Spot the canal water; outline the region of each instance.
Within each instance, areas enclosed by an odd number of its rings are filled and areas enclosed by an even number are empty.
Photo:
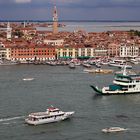
[[[96,96],[94,91],[90,88],[90,84],[94,84],[100,87],[105,86],[111,83],[113,79],[113,74],[105,75],[95,74],[91,74],[83,72],[84,68],[80,66],[75,69],[71,69],[67,66],[58,66],[36,65],[18,65],[14,66],[0,66],[0,140],[119,140],[138,140],[140,136],[140,95],[125,95],[117,96],[119,95],[111,96]],[[30,126],[25,124],[24,120],[29,113],[34,112],[45,111],[45,109],[52,105],[59,108],[64,111],[76,111],[72,118],[67,120],[56,123],[47,124],[35,126]],[[102,128],[117,126],[121,127],[128,128],[128,131],[124,132],[117,133],[105,134],[101,132]],[[22,78],[28,78],[30,77],[35,79],[32,81],[23,81]],[[134,68],[139,70],[139,64]]]

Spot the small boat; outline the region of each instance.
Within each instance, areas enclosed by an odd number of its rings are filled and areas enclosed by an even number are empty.
[[[4,61],[0,60],[0,66],[4,66],[15,65],[19,64],[19,63],[15,61],[3,60]]]
[[[72,63],[69,63],[69,68],[71,69],[75,69],[76,68],[74,63],[70,62]]]
[[[97,68],[101,68],[101,64],[100,63],[96,63],[95,65]]]
[[[105,74],[113,73],[113,70],[109,69],[102,69],[99,68],[95,69],[84,69],[84,72],[92,73],[96,73]]]
[[[132,69],[132,67],[133,66],[122,63],[110,63],[107,65],[120,68],[123,68],[124,66],[128,69]]]
[[[118,127],[109,127],[111,128],[106,128],[102,129],[102,132],[106,133],[119,132],[128,130],[129,129]]]
[[[38,112],[29,114],[27,118],[25,120],[26,123],[32,125],[36,125],[49,123],[61,121],[71,117],[74,113],[74,111],[68,112],[64,112],[59,109],[52,106],[49,108],[44,112]]]
[[[90,68],[91,66],[91,65],[87,63],[83,63],[83,65],[82,63],[83,67]]]
[[[54,61],[49,61],[47,62],[46,63],[46,64],[52,66],[56,66],[58,64]]]
[[[133,64],[139,64],[139,61],[135,59],[131,59],[130,62]]]
[[[34,80],[34,78],[23,78],[23,81],[30,81]]]

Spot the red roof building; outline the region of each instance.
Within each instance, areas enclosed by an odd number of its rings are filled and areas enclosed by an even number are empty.
[[[37,60],[41,61],[46,60],[54,60],[56,55],[55,48],[56,47],[49,46],[44,44],[40,44],[36,45],[38,44],[24,43],[16,43],[14,46],[14,44],[12,45],[8,45],[7,43],[6,47],[11,49],[11,60],[25,61],[28,60]]]

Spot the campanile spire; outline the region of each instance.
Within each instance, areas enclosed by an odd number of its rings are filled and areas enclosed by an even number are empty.
[[[53,34],[57,34],[58,32],[58,17],[56,5],[55,4],[53,11]]]

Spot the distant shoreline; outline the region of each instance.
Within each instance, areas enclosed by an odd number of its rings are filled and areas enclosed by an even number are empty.
[[[123,22],[121,23],[128,22],[140,22],[140,20],[133,21],[125,20],[59,20],[59,22]],[[0,20],[0,22],[54,22],[51,20]]]

